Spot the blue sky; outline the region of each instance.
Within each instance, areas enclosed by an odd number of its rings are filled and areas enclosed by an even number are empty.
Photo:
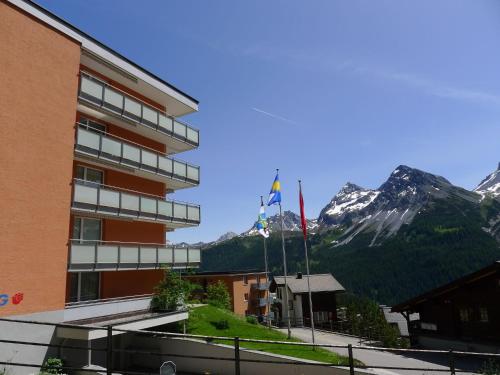
[[[398,164],[405,164],[444,176],[457,185],[472,188],[496,167],[500,157],[500,5],[497,0],[459,1],[289,1],[172,0],[168,1],[96,0],[38,0],[40,4],[200,100],[200,112],[184,118],[201,130],[201,147],[178,156],[202,166],[202,184],[197,188],[176,192],[171,198],[201,203],[203,224],[197,228],[179,230],[169,236],[170,241],[211,241],[229,230],[240,232],[252,226],[258,212],[259,196],[268,194],[276,168],[280,168],[283,194],[283,208],[298,212],[297,179],[303,180],[307,216],[313,219],[347,180],[372,189],[378,187]]]

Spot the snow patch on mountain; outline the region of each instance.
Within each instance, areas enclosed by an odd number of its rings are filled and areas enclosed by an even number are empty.
[[[486,197],[500,198],[500,162],[497,169],[497,170],[492,173],[482,180],[479,184],[474,190],[477,193],[481,195],[482,199]]]

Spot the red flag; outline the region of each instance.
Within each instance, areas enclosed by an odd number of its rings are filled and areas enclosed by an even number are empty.
[[[305,215],[304,204],[301,187],[301,183],[299,180],[299,203],[300,207],[301,225],[304,237],[305,239],[307,236],[307,223]]]

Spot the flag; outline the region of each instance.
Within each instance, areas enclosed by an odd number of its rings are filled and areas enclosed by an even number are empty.
[[[300,209],[301,225],[304,237],[305,239],[307,236],[307,223],[305,215],[304,204],[300,180],[299,183],[299,201]]]
[[[268,224],[265,212],[265,207],[261,198],[261,205],[258,217],[258,219],[256,223],[256,228],[258,229],[259,235],[260,233],[263,237],[268,238],[269,236],[269,231]]]
[[[272,186],[269,196],[268,202],[268,206],[270,206],[277,203],[281,203],[281,197],[280,184],[279,177],[278,173],[277,173]]]

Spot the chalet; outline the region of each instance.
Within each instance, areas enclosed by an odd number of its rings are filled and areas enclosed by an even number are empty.
[[[500,260],[489,266],[418,296],[394,306],[391,312],[400,312],[408,321],[410,313],[419,313],[420,320],[408,323],[412,344],[430,348],[443,349],[451,349],[467,351],[500,352]]]
[[[314,321],[320,324],[332,322],[337,320],[337,315],[336,311],[337,307],[336,298],[337,294],[345,291],[342,285],[330,274],[317,274],[309,276],[312,299]],[[288,296],[288,303],[290,312],[291,326],[299,326],[308,325],[310,320],[307,277],[299,273],[297,275],[291,276],[287,276]],[[287,309],[285,303],[285,278],[282,276],[275,276],[270,286],[270,291],[276,294],[276,310],[277,320],[283,324],[287,318]]]

